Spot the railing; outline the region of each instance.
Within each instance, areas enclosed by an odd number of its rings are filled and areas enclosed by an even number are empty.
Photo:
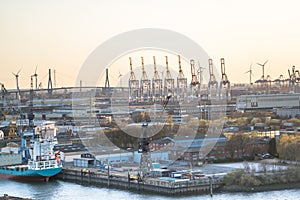
[[[61,163],[60,165],[56,160],[49,160],[47,161],[29,161],[28,166],[29,164],[29,169],[33,169],[35,170],[40,169],[55,168],[61,167]]]

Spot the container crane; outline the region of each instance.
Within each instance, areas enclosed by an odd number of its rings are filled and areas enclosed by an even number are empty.
[[[141,57],[142,67],[142,75],[140,83],[141,91],[141,97],[142,101],[146,102],[150,100],[149,98],[150,96],[150,86],[151,84],[144,67],[144,61],[143,57]]]
[[[129,98],[129,102],[138,102],[139,100],[139,82],[136,78],[135,74],[132,67],[132,61],[131,57],[129,57],[130,65],[130,73],[129,84],[128,82],[129,86],[129,91],[130,95]]]
[[[296,85],[298,81],[297,80],[297,72],[299,75],[299,71],[297,70],[295,70],[295,66],[293,66],[291,72],[289,68],[288,70],[289,78],[289,87],[290,91],[295,91],[295,85]]]
[[[200,66],[200,62],[198,60],[198,67],[197,72],[199,83],[199,89],[201,89],[201,84],[203,84],[203,72],[205,68],[204,68]]]
[[[159,74],[156,67],[156,61],[155,56],[153,56],[154,68],[154,76],[152,80],[152,87],[153,101],[157,101],[161,100],[162,96],[162,80],[159,76]]]
[[[221,58],[221,65],[222,79],[220,83],[220,98],[223,98],[223,95],[225,95],[225,97],[228,101],[231,95],[230,94],[230,82],[227,77],[227,74],[225,72],[225,62],[224,58]]]
[[[213,72],[213,63],[212,59],[207,60],[209,61],[209,70],[210,78],[208,84],[208,90],[209,98],[216,98],[218,94],[217,95],[218,87],[218,82],[216,80],[215,76]]]
[[[8,94],[7,89],[6,89],[4,84],[2,83],[0,83],[1,85],[1,89],[2,99],[4,100],[6,95]]]
[[[170,93],[173,97],[174,95],[174,77],[173,79],[169,69],[168,64],[168,56],[165,56],[166,60],[166,74],[164,82],[164,87],[165,85],[164,92],[166,98]]]
[[[196,72],[195,67],[194,60],[192,60],[194,59],[190,60],[191,70],[192,79],[191,80],[191,85],[193,96],[197,96],[199,91],[199,83]]]
[[[185,78],[185,77],[182,70],[181,65],[181,59],[179,54],[178,56],[179,72],[177,79],[177,90],[178,88],[177,96],[178,100],[184,100],[186,95],[187,85],[187,78]]]

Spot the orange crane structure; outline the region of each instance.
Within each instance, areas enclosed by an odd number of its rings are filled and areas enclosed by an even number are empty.
[[[192,95],[194,96],[198,96],[199,92],[199,88],[200,90],[199,86],[200,86],[197,76],[195,68],[194,60],[192,60],[194,59],[190,60],[191,70],[192,79],[191,80],[191,85]]]
[[[152,99],[154,102],[157,101],[161,101],[162,99],[162,80],[159,76],[156,66],[156,61],[155,56],[153,56],[154,68],[154,75],[152,81]]]
[[[174,81],[174,77],[173,79],[169,69],[168,64],[168,56],[165,56],[166,60],[166,75],[164,81],[164,88],[165,100],[166,98],[169,94],[172,95],[173,98],[175,94]]]
[[[144,60],[142,56],[141,58],[142,66],[142,76],[140,81],[141,99],[142,102],[148,102],[152,99],[150,97],[151,87],[151,82],[148,78],[147,74],[145,70],[144,64]]]
[[[184,100],[187,95],[187,79],[184,75],[181,67],[181,59],[179,54],[178,56],[179,72],[177,79],[177,100],[182,101],[180,100]]]
[[[221,64],[222,80],[220,81],[220,85],[219,89],[220,91],[219,95],[220,99],[224,99],[229,100],[231,99],[230,81],[229,81],[226,73],[225,72],[225,62],[224,58],[221,58]]]
[[[132,61],[131,57],[129,57],[130,65],[130,76],[128,84],[129,86],[129,102],[138,102],[139,100],[139,80],[137,80],[134,72],[132,66]]]
[[[208,84],[208,98],[210,99],[214,98],[214,99],[218,97],[218,82],[216,80],[215,76],[213,72],[213,63],[212,59],[207,60],[209,61],[209,70],[210,78]]]

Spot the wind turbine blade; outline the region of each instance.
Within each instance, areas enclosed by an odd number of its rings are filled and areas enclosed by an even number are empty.
[[[264,66],[268,61],[269,60],[265,61],[266,62],[262,65]]]
[[[263,66],[262,64],[258,63],[257,62],[258,65]]]
[[[21,69],[19,69],[19,72],[18,70],[17,75],[20,73]]]
[[[37,67],[36,65],[35,72],[35,76],[37,71]]]
[[[16,74],[12,72],[13,75],[16,76]]]

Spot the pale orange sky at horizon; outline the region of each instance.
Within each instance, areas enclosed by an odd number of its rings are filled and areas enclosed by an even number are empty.
[[[56,87],[73,86],[80,68],[91,52],[105,41],[116,35],[135,29],[146,28],[159,28],[175,31],[188,37],[200,45],[214,61],[218,70],[220,70],[219,63],[220,58],[225,58],[226,70],[229,80],[233,83],[249,83],[249,75],[245,73],[251,64],[255,76],[252,80],[260,79],[263,70],[255,63],[263,63],[268,60],[265,69],[265,74],[275,79],[282,74],[287,77],[287,70],[294,65],[300,69],[299,49],[300,45],[300,22],[299,2],[295,0],[275,1],[268,0],[262,1],[256,0],[246,1],[231,0],[227,1],[219,0],[206,1],[202,0],[180,1],[167,0],[163,1],[156,0],[152,1],[140,0],[125,1],[117,0],[108,1],[96,0],[85,1],[81,0],[64,0],[44,1],[30,0],[26,1],[8,0],[0,0],[0,64],[1,68],[0,81],[9,89],[16,88],[14,73],[21,69],[19,82],[21,89],[30,87],[30,77],[34,72],[37,65],[38,82],[42,82],[43,88],[47,87],[47,78],[48,69],[56,70]],[[118,71],[126,72],[129,68],[128,57],[123,68],[115,70],[112,76],[112,80],[118,80]],[[190,78],[190,70],[185,70],[184,74]],[[207,63],[200,64],[208,70]]]

